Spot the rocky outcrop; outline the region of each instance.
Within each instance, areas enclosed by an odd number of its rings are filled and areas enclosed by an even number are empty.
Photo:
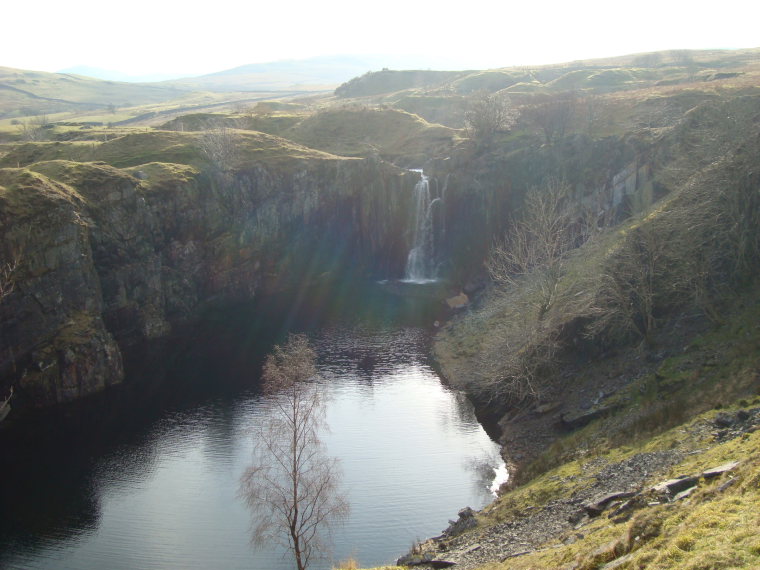
[[[176,325],[191,321],[208,305],[251,299],[265,291],[280,291],[324,281],[348,268],[362,273],[400,271],[406,255],[407,200],[418,176],[377,161],[331,158],[284,158],[267,164],[252,164],[233,173],[209,175],[187,165],[153,163],[123,170],[101,163],[54,161],[35,163],[26,168],[0,169],[0,260],[3,264],[18,261],[12,290],[0,303],[0,389],[15,384],[21,400],[40,406],[74,400],[123,379],[122,350],[132,343],[168,336]]]
[[[550,145],[526,144],[525,140],[515,141],[513,146],[504,146],[481,155],[455,154],[448,158],[435,160],[425,169],[430,178],[448,182],[444,207],[446,232],[441,245],[447,259],[462,282],[480,270],[495,236],[500,237],[510,220],[522,207],[525,195],[530,188],[543,188],[552,179],[565,181],[572,190],[572,198],[597,217],[596,224],[608,225],[644,208],[668,189],[655,185],[657,166],[652,157],[656,152],[649,142],[617,137],[595,140],[585,135],[575,135]]]
[[[3,260],[12,260],[17,267],[13,275],[13,290],[0,303],[0,368],[5,378],[15,378],[18,383],[17,394],[36,402],[66,402],[101,389],[107,385],[121,381],[123,373],[120,351],[113,337],[105,327],[102,316],[104,306],[99,277],[94,267],[91,234],[92,221],[85,216],[86,204],[84,198],[73,189],[34,172],[22,169],[0,170],[0,232],[2,236]],[[2,387],[7,391],[9,381]]]

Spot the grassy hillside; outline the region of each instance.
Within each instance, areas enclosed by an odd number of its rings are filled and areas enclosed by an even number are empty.
[[[49,114],[66,111],[79,111],[95,109],[107,109],[111,106],[125,107],[164,102],[184,96],[188,90],[152,84],[137,84],[98,80],[76,75],[30,71],[0,67],[0,118]]]
[[[760,304],[760,198],[757,165],[760,154],[760,103],[755,80],[712,88],[692,81],[683,87],[663,86],[629,90],[605,97],[605,113],[617,112],[607,131],[637,133],[639,146],[646,141],[656,159],[652,186],[661,198],[637,214],[605,227],[590,221],[575,187],[551,200],[555,187],[549,182],[528,196],[518,219],[488,260],[492,286],[473,308],[452,320],[437,336],[434,353],[448,381],[472,394],[498,421],[506,458],[512,467],[511,489],[478,516],[479,526],[467,533],[426,543],[421,550],[436,559],[456,561],[461,568],[755,568],[760,562],[756,533],[760,469],[760,329],[756,326]],[[678,476],[694,476],[689,496],[663,495],[653,487]],[[728,462],[738,462],[728,474],[712,477],[701,474]],[[652,117],[656,100],[668,111]],[[594,511],[593,506],[603,500],[610,502]]]
[[[507,492],[478,515],[478,526],[469,533],[425,546],[438,560],[458,560],[460,567],[489,569],[700,568],[756,568],[760,562],[760,551],[754,529],[760,520],[756,508],[760,494],[760,332],[756,325],[760,308],[760,284],[753,282],[723,308],[721,325],[708,324],[691,311],[664,327],[656,336],[655,351],[619,347],[614,355],[599,355],[578,365],[566,363],[560,395],[564,402],[591,402],[601,390],[606,411],[582,428],[553,428],[562,423],[562,408],[548,403],[525,407],[501,425],[506,435],[508,457],[517,455],[509,443],[518,441],[515,431],[525,430],[540,451]],[[660,483],[680,477],[692,477],[687,496],[675,498],[655,489]],[[715,476],[701,474],[722,465],[735,464],[726,474]],[[596,510],[591,509],[604,497],[626,492]]]
[[[369,73],[353,79],[336,89],[336,94],[341,97],[352,98],[394,93],[404,90],[447,91],[464,94],[480,90],[496,91],[505,90],[516,93],[544,90],[552,91],[572,89],[602,92],[648,87],[666,84],[681,84],[693,81],[711,81],[758,72],[760,65],[758,61],[759,49],[720,51],[677,50],[632,55],[614,58],[572,62],[542,66],[454,72],[386,70]]]
[[[345,156],[378,156],[386,160],[407,166],[421,165],[432,156],[439,156],[450,151],[457,133],[449,128],[428,123],[416,115],[391,109],[376,109],[364,107],[348,107],[321,111],[304,119],[282,134],[286,137],[305,145]]]

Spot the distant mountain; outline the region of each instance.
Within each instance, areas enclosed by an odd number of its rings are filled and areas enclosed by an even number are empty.
[[[353,78],[370,71],[378,71],[385,68],[406,69],[447,69],[445,60],[418,56],[390,55],[337,55],[333,56],[323,56],[300,60],[286,60],[246,65],[206,75],[169,81],[164,84],[184,89],[217,91],[304,90],[314,90],[331,89]]]
[[[208,74],[196,76],[184,76],[169,72],[163,73],[132,75],[119,71],[84,65],[70,67],[57,72],[64,74],[73,74],[102,80],[135,83],[152,83],[159,82],[189,90],[233,91],[288,90],[301,89],[310,90],[334,87],[369,71],[379,71],[385,68],[393,69],[448,70],[464,68],[457,61],[431,56],[369,54],[365,55],[336,55],[249,64]]]
[[[180,74],[165,73],[157,74],[151,74],[131,75],[115,70],[106,69],[84,65],[80,65],[57,71],[58,73],[79,75],[91,78],[112,81],[135,83],[143,83],[158,82],[181,78],[184,77]]]

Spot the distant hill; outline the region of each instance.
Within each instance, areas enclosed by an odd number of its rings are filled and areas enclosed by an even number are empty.
[[[198,90],[221,91],[301,90],[312,91],[331,89],[353,78],[374,70],[380,70],[386,68],[424,68],[431,67],[442,68],[442,62],[430,58],[396,55],[335,55],[299,60],[286,60],[246,65],[202,76],[169,81],[162,84],[185,89]]]
[[[164,102],[187,95],[187,91],[175,86],[157,84],[129,83],[99,80],[72,74],[53,73],[23,70],[4,67],[0,67],[0,118],[48,114],[60,112],[102,108],[107,108],[112,105],[120,107],[133,106]]]
[[[397,94],[404,91],[433,94],[451,93],[464,95],[481,90],[492,92],[502,90],[515,95],[541,92],[582,91],[601,93],[660,85],[715,80],[756,68],[760,62],[760,48],[736,50],[674,50],[626,55],[617,57],[535,66],[525,66],[473,71],[444,71],[422,70],[412,71],[407,68],[384,69],[358,75],[338,87],[334,93],[341,98],[353,98]]]
[[[435,61],[403,56],[362,55],[358,56],[337,55],[300,60],[288,60],[246,65],[201,76],[150,82],[135,82],[136,79],[160,79],[154,76],[134,77],[115,71],[85,66],[73,67],[58,73],[43,72],[0,67],[0,119],[110,108],[134,107],[165,102],[184,97],[193,92],[208,92],[231,93],[235,92],[328,91],[358,75],[388,67],[411,67],[426,63],[432,65]]]
[[[182,78],[183,74],[169,73],[170,72],[162,73],[132,75],[115,70],[106,69],[84,65],[80,65],[56,71],[57,73],[66,74],[72,74],[101,80],[134,83],[148,83],[165,81]]]

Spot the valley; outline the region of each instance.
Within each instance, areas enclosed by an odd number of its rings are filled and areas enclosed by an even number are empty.
[[[199,324],[237,307],[284,298],[282,313],[266,321],[286,328],[291,308],[338,305],[369,282],[381,282],[404,303],[415,301],[405,280],[436,283],[429,310],[417,324],[432,335],[430,353],[446,387],[471,399],[479,419],[498,440],[511,477],[497,500],[473,514],[471,527],[427,541],[422,535],[406,562],[424,568],[451,561],[455,568],[752,568],[760,559],[756,538],[760,359],[758,318],[760,250],[760,50],[674,50],[554,65],[471,71],[379,70],[335,84],[319,82],[280,86],[226,74],[222,85],[200,81],[132,84],[0,68],[0,397],[13,388],[12,412],[2,425],[1,437],[29,417],[75,406],[132,386],[134,356],[147,347],[171,346],[181,334],[204,335]],[[694,477],[691,494],[681,498],[652,488],[678,476]],[[412,251],[426,260],[409,278]],[[704,473],[735,461],[732,468],[713,476]],[[427,185],[425,199],[414,196],[422,179]]]

